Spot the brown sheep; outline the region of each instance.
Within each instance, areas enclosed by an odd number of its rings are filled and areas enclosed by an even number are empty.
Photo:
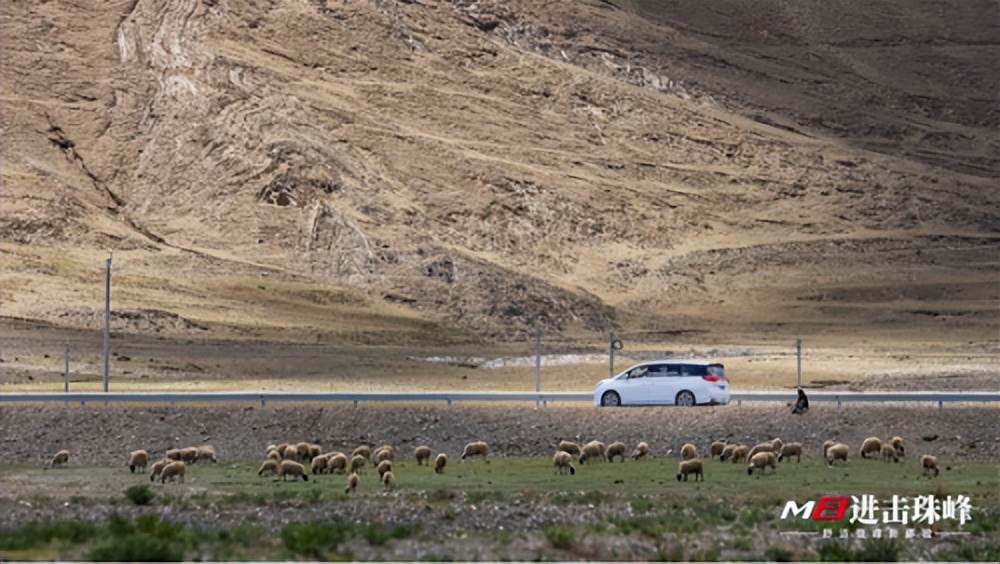
[[[680,481],[688,481],[688,474],[695,474],[695,481],[698,481],[699,477],[704,482],[703,464],[700,459],[695,458],[682,461],[678,466],[677,480]]]
[[[264,475],[265,473],[269,473],[273,475],[277,475],[279,468],[279,461],[272,458],[268,458],[263,462],[258,471],[258,476]]]
[[[723,462],[732,457],[733,453],[737,446],[736,444],[727,444],[723,449],[719,456],[719,460]]]
[[[129,453],[129,460],[127,463],[130,469],[130,473],[134,473],[138,470],[142,472],[145,472],[148,465],[149,455],[146,450],[140,449]]]
[[[613,462],[616,456],[620,457],[622,463],[626,460],[627,446],[623,441],[616,441],[607,446],[606,457],[609,462]]]
[[[160,479],[161,483],[165,483],[168,478],[172,481],[177,481],[178,477],[181,483],[183,483],[186,469],[186,463],[183,461],[173,461],[163,467],[162,471],[160,473]]]
[[[328,467],[328,458],[324,455],[319,455],[312,458],[310,466],[311,471],[313,475],[325,473]]]
[[[391,446],[383,445],[373,452],[372,459],[373,466],[377,466],[383,461],[394,461],[394,450]]]
[[[308,481],[308,476],[304,466],[298,462],[290,460],[283,460],[280,464],[278,474],[282,479],[282,481],[286,481],[286,476],[292,476],[294,482],[298,476],[302,477],[304,481]]]
[[[180,450],[180,460],[181,460],[188,464],[194,464],[198,459],[198,447],[186,447]]]
[[[60,465],[67,464],[70,456],[69,450],[60,450],[54,455],[47,465],[49,467],[55,467]]]
[[[378,465],[376,469],[381,479],[386,472],[391,472],[393,466],[392,461],[388,460],[382,460]]]
[[[363,472],[367,462],[367,460],[364,456],[359,454],[352,457],[350,461],[350,469],[352,473]]]
[[[369,446],[365,445],[360,445],[353,450],[351,454],[351,459],[355,456],[363,456],[367,460],[371,458],[371,450]]]
[[[176,461],[182,460],[182,449],[168,449],[165,454],[165,458]]]
[[[905,451],[902,438],[898,436],[893,436],[891,439],[891,443],[896,451],[898,457],[904,457]]]
[[[880,439],[876,437],[869,437],[864,440],[859,452],[859,456],[862,458],[866,458],[870,455],[878,457],[881,451],[882,444]]]
[[[359,482],[359,478],[357,473],[352,472],[348,479],[347,486],[344,492],[350,494],[355,492],[358,486]],[[356,456],[361,456],[360,454]]]
[[[381,481],[384,486],[386,490],[390,490],[394,489],[395,485],[395,480],[393,472],[390,470],[384,473],[381,477]],[[383,462],[388,462],[387,460]]]
[[[575,475],[576,470],[572,463],[572,455],[566,451],[559,450],[553,454],[553,465],[557,472],[561,474],[565,473],[568,469],[569,475]]]
[[[430,447],[425,445],[421,445],[414,449],[414,455],[416,459],[418,465],[429,464],[430,459],[432,452]]]
[[[731,459],[733,463],[739,463],[747,461],[749,457],[749,448],[747,445],[739,444],[733,450]]]
[[[340,452],[336,452],[331,455],[328,454],[327,459],[327,466],[329,472],[342,474],[345,473],[349,462],[346,454]],[[364,465],[362,461],[362,466]]]
[[[747,455],[747,460],[752,459],[757,453],[762,452],[768,452],[775,453],[774,443],[771,440],[766,442],[759,443],[752,448],[751,448]]]
[[[826,457],[827,465],[831,467],[837,460],[841,460],[847,465],[850,449],[848,445],[842,443],[838,443],[829,447],[826,451]]]
[[[753,475],[756,470],[761,476],[769,465],[772,469],[772,473],[776,473],[777,461],[775,454],[771,451],[764,451],[755,453],[748,464],[748,475]]]
[[[832,440],[825,440],[822,446],[823,458],[826,459],[827,451],[830,447],[836,444],[837,444],[837,442]]]
[[[293,457],[289,457],[286,450],[285,458],[290,459],[294,458],[295,460],[306,461],[311,460],[310,455],[311,447],[310,443],[304,441],[295,444]]]
[[[439,453],[435,459],[435,473],[439,474],[443,474],[445,466],[446,466],[448,457],[445,453]]]
[[[937,477],[939,474],[939,466],[937,457],[929,454],[924,454],[921,458],[921,465],[925,475],[933,472],[933,477]]]
[[[210,461],[213,463],[217,463],[216,454],[213,445],[203,445],[196,448],[196,461],[201,461],[203,460]]]
[[[606,447],[604,443],[596,440],[592,440],[581,447],[581,454],[578,461],[582,464],[591,458],[595,458],[598,460],[605,460]]]
[[[790,459],[792,456],[796,457],[798,463],[800,462],[803,448],[801,443],[797,442],[792,442],[785,444],[781,448],[778,457],[778,462],[780,462],[786,458]]]
[[[149,475],[151,483],[155,481],[161,474],[163,469],[169,464],[176,461],[168,458],[163,458],[155,463],[151,466]]]
[[[710,458],[720,457],[727,445],[726,441],[722,440],[716,440],[711,443],[710,448]]]
[[[641,440],[637,445],[632,455],[633,459],[638,460],[646,457],[649,451],[649,447],[647,443]]]
[[[880,451],[880,457],[883,461],[888,462],[891,460],[893,462],[898,462],[899,460],[895,449],[892,444],[884,443]]]

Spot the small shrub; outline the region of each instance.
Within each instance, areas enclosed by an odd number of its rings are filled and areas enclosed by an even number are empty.
[[[853,558],[857,561],[863,561],[870,562],[874,561],[887,562],[894,562],[899,560],[900,545],[896,540],[880,538],[882,539],[868,539],[856,553]]]
[[[852,560],[854,555],[850,547],[837,541],[826,542],[820,549],[819,554],[820,560],[826,562],[847,562]]]
[[[789,562],[792,558],[792,553],[786,548],[779,546],[770,546],[765,551],[765,555],[768,560],[778,562]]]
[[[146,485],[135,485],[128,488],[125,492],[125,496],[137,506],[147,505],[155,498],[156,494]]]
[[[311,558],[325,559],[326,551],[335,551],[342,542],[348,538],[348,531],[341,522],[336,521],[329,523],[306,522],[302,523],[291,523],[282,528],[280,536],[286,548],[291,551]]]
[[[95,561],[120,562],[175,562],[183,560],[183,552],[173,547],[166,541],[156,538],[144,533],[133,533],[104,540],[88,552],[88,558]]]
[[[574,541],[574,531],[569,527],[557,525],[550,525],[545,527],[543,531],[547,539],[552,546],[557,549],[566,550],[572,548]]]
[[[32,522],[18,529],[10,530],[0,530],[0,550],[6,551],[30,549],[43,545],[53,540],[59,540],[74,543],[83,543],[97,536],[98,532],[97,527],[85,521],[77,520],[71,520],[46,523]]]

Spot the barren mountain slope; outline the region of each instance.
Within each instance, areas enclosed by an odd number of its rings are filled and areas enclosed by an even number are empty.
[[[759,2],[751,15],[738,3],[589,2],[380,0],[269,2],[249,0],[134,0],[114,2],[10,3],[2,19],[2,314],[99,327],[103,290],[98,282],[107,248],[116,250],[116,310],[160,310],[187,320],[171,330],[278,334],[297,339],[333,332],[364,341],[523,338],[536,326],[571,337],[614,329],[635,332],[703,332],[713,336],[875,333],[913,335],[945,328],[954,339],[995,339],[998,330],[997,55],[997,3],[881,3],[878,13],[854,4]]]

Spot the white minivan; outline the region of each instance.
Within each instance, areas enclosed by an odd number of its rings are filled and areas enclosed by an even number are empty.
[[[605,407],[637,405],[676,405],[683,406],[728,404],[730,400],[730,391],[723,364],[715,362],[664,360],[655,360],[638,363],[612,377],[598,382],[594,394],[595,405]]]

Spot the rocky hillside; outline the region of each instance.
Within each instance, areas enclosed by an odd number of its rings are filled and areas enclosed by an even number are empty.
[[[6,4],[2,20],[2,223],[2,314],[86,327],[101,326],[104,258],[114,249],[118,329],[314,339],[334,332],[364,342],[527,338],[536,326],[567,338],[612,330],[650,336],[752,332],[757,338],[807,332],[902,334],[946,328],[957,338],[995,338],[1000,207],[999,77],[1000,7],[995,1],[937,2],[716,2],[481,0],[85,0],[78,2],[19,2]]]

